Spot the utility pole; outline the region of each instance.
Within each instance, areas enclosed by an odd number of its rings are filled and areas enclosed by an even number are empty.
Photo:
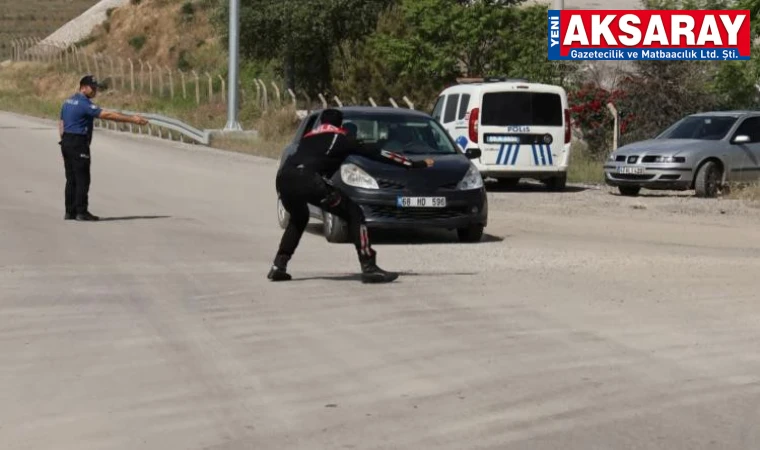
[[[229,0],[230,13],[229,18],[229,40],[228,73],[228,120],[224,130],[229,131],[239,131],[243,129],[238,121],[238,109],[239,103],[238,99],[239,83],[239,18],[240,0]]]

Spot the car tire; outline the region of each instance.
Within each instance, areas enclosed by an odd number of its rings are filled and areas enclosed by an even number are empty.
[[[323,216],[323,231],[327,241],[333,243],[345,243],[349,241],[348,225],[344,220],[334,215],[324,211]]]
[[[480,242],[484,233],[484,225],[471,225],[471,226],[464,228],[457,229],[458,238],[460,242],[473,243]]]
[[[720,190],[720,183],[722,172],[718,164],[714,161],[708,161],[701,166],[697,174],[695,181],[695,186],[696,196],[702,198],[716,198]]]
[[[546,185],[549,190],[555,192],[561,192],[566,189],[567,179],[567,174],[562,174],[562,175],[555,177],[550,178],[546,180]]]
[[[279,226],[283,229],[287,228],[290,218],[289,213],[285,209],[279,196],[278,195],[277,202],[277,214]]]
[[[624,196],[636,196],[640,193],[641,187],[637,186],[619,186],[618,189],[621,195]]]

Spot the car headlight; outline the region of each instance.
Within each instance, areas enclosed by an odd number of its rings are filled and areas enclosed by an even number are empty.
[[[610,154],[608,158],[609,161],[615,161],[617,156],[614,152]]]
[[[685,158],[683,157],[665,156],[657,156],[654,160],[655,163],[681,163],[685,162]]]
[[[475,166],[471,164],[469,169],[463,178],[458,184],[457,187],[458,190],[467,190],[478,189],[483,187],[483,180],[481,175],[479,171]]]
[[[344,183],[350,186],[367,189],[379,189],[377,181],[362,169],[354,164],[348,163],[341,166],[341,178]]]

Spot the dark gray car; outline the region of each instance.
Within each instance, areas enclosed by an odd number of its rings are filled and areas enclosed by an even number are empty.
[[[705,112],[684,117],[655,138],[622,146],[611,154],[604,166],[606,184],[617,187],[622,195],[636,196],[642,188],[654,190],[687,190],[694,189],[698,197],[716,197],[724,185],[729,182],[752,182],[760,179],[760,111],[728,111],[724,112]]]

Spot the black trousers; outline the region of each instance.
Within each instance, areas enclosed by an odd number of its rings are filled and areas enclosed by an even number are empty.
[[[283,234],[276,258],[282,263],[286,263],[293,255],[301,239],[309,220],[309,204],[319,207],[332,214],[348,222],[350,234],[361,262],[368,261],[374,258],[376,253],[371,247],[364,215],[362,209],[347,197],[342,195],[325,182],[319,174],[306,170],[286,166],[278,173],[276,184],[283,206],[290,215],[289,223]]]
[[[88,212],[88,197],[91,179],[90,176],[90,153],[89,138],[84,135],[66,134],[63,135],[61,142],[61,148],[65,171],[66,182],[65,189],[65,209],[68,214],[80,214]]]

